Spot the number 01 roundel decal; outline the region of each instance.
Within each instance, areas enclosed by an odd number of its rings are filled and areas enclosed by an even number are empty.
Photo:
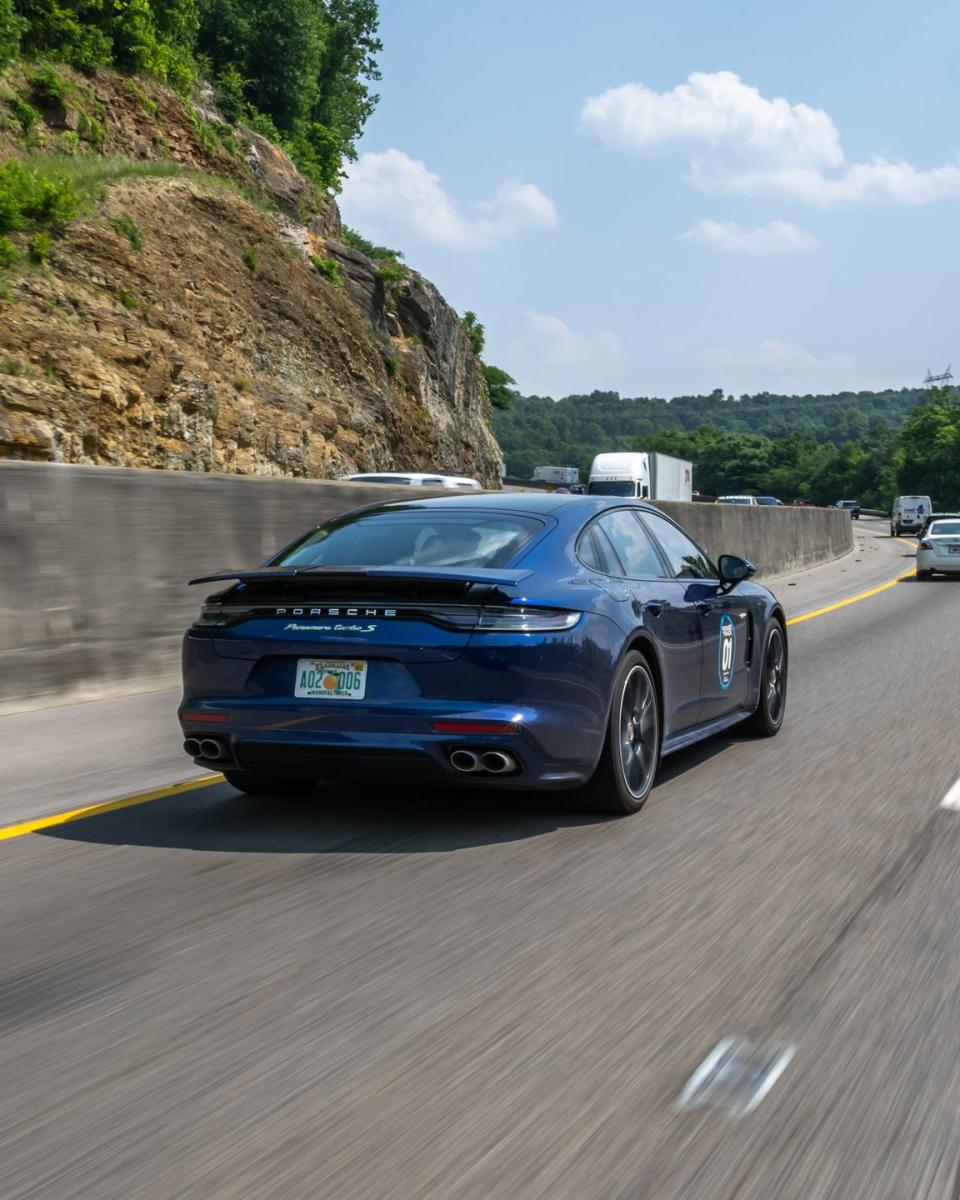
[[[718,657],[718,672],[720,684],[723,689],[729,688],[733,678],[735,655],[736,635],[733,620],[727,613],[721,617]]]

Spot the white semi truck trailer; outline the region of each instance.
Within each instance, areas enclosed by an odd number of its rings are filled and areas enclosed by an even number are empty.
[[[692,463],[657,452],[619,452],[596,455],[591,466],[587,494],[620,496],[656,500],[692,501]]]

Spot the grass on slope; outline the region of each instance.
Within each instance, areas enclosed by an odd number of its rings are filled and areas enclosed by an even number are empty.
[[[22,159],[12,159],[0,164],[0,234],[41,229],[56,229],[102,199],[108,185],[127,178],[178,177],[195,180],[241,194],[248,201],[262,208],[261,201],[231,180],[201,172],[187,170],[170,161],[141,161],[93,156],[70,158],[53,155],[38,155]]]

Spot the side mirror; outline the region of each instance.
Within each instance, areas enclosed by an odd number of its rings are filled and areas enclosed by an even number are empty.
[[[730,585],[736,584],[754,574],[756,570],[755,566],[746,559],[733,555],[720,555],[718,565],[721,584]]]

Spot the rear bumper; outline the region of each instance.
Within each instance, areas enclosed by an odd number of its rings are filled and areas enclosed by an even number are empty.
[[[228,714],[228,723],[215,725],[182,719],[184,738],[216,742],[223,749],[220,757],[193,755],[195,762],[206,767],[256,771],[281,779],[377,779],[398,782],[448,783],[515,789],[561,789],[579,786],[591,777],[603,739],[579,741],[580,757],[558,759],[546,746],[555,730],[543,713],[485,710],[485,720],[508,721],[519,715],[527,718],[517,723],[517,734],[437,733],[421,714],[404,718],[392,713],[392,724],[418,724],[421,728],[389,732],[385,730],[297,728],[304,720],[302,713],[289,712],[284,720],[275,710],[263,721],[264,714],[218,705],[216,711]],[[517,761],[516,769],[506,774],[462,773],[451,764],[451,753],[466,749],[478,755],[490,750],[504,751]],[[453,715],[449,710],[437,716],[464,718],[463,710]],[[310,726],[320,718],[314,716],[305,718]],[[213,710],[209,700],[204,708]],[[197,709],[187,705],[188,713]]]
[[[185,738],[218,738],[224,752],[219,759],[191,754],[201,765],[262,771],[280,776],[336,778],[348,773],[356,776],[435,779],[439,781],[512,788],[570,788],[587,781],[595,769],[605,737],[611,684],[621,652],[622,632],[607,618],[587,615],[568,635],[477,635],[454,661],[424,661],[411,654],[404,660],[369,646],[364,652],[369,662],[367,694],[363,700],[300,699],[293,696],[297,656],[320,650],[299,643],[280,654],[270,645],[264,655],[257,640],[248,641],[246,657],[220,655],[214,638],[189,634],[183,645],[184,693],[180,716]],[[518,761],[519,769],[506,775],[462,774],[450,764],[450,754],[456,749],[509,751]],[[508,724],[513,732],[438,732],[437,722]]]
[[[954,555],[941,555],[933,551],[918,550],[916,566],[917,571],[931,571],[946,574],[960,574],[960,554]]]

